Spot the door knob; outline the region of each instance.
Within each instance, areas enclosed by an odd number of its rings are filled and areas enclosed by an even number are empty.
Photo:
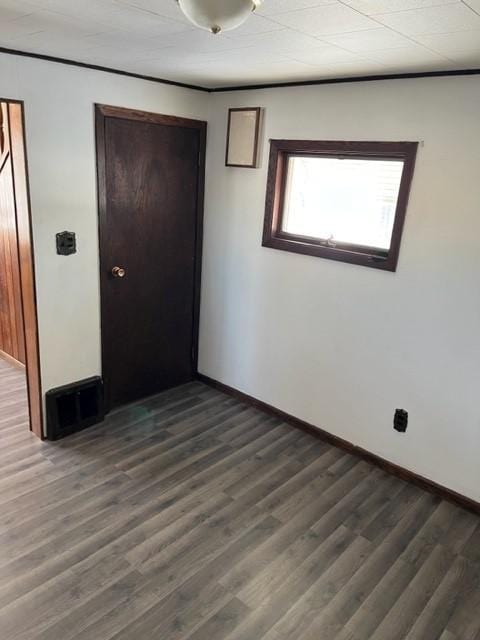
[[[126,272],[124,268],[118,266],[114,266],[116,267],[113,267],[111,272],[114,278],[124,278],[126,274]]]

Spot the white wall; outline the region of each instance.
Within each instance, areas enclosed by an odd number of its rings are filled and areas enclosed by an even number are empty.
[[[480,79],[471,77],[337,85],[212,95],[99,72],[0,54],[0,97],[25,100],[36,268],[43,391],[101,372],[96,183],[93,104],[97,102],[207,120],[210,113],[200,354],[200,371],[475,499],[480,499],[480,423],[477,401],[480,378],[480,288],[479,284],[480,204]],[[391,273],[263,248],[261,241],[269,137],[366,140],[425,140],[425,147],[420,147],[397,273]],[[247,170],[223,167],[227,110],[228,106],[265,106],[266,117],[261,169]],[[67,258],[55,255],[55,233],[67,229],[78,233],[78,254]],[[408,409],[411,423],[405,436],[392,431],[392,418],[395,407]]]
[[[480,83],[479,77],[391,81],[215,94],[210,117],[201,327],[200,371],[472,498],[480,500]],[[234,106],[261,106],[267,109],[263,141],[273,138],[360,140],[425,140],[419,151],[397,272],[392,273],[261,247],[268,151],[268,141],[264,145],[260,170],[224,168],[227,109]],[[395,408],[408,409],[410,421],[406,435],[393,432],[392,421]]]
[[[209,96],[205,93],[105,73],[13,56],[0,54],[0,97],[24,100],[32,211],[38,303],[41,370],[43,391],[101,372],[99,290],[94,102],[206,120]],[[68,257],[56,256],[55,234],[63,229],[77,233],[78,254]]]

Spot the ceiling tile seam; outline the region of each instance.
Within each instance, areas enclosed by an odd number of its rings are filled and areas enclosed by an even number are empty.
[[[330,6],[334,6],[338,4],[341,0],[331,0],[327,3],[318,4],[310,6],[295,9],[291,9],[278,11],[274,14],[257,14],[264,18],[268,18],[272,19],[273,16],[278,15],[282,15],[286,13],[295,13],[303,11],[307,9],[316,9],[325,7]]]
[[[380,11],[370,14],[364,13],[359,9],[347,4],[344,0],[337,0],[338,3],[351,9],[356,12],[365,17],[371,18],[376,15],[384,15],[399,14],[404,13],[410,11],[414,11],[418,10],[435,8],[448,6],[461,3],[465,4],[463,0],[450,0],[450,2],[431,5],[425,7],[401,9],[386,11]]]
[[[2,20],[2,21],[5,25],[9,25],[16,22],[21,21],[25,19],[36,15],[38,12],[34,11],[33,12],[20,15],[6,20]]]
[[[185,26],[185,30],[188,30],[188,25],[180,20],[176,20],[172,18],[146,10],[137,6],[129,5],[122,3],[122,7],[147,14],[153,16],[155,16],[167,23],[177,24]],[[39,8],[38,9],[13,20],[17,20],[29,16],[35,15],[41,12],[51,13],[68,19],[74,23],[77,19],[70,13],[60,11],[56,8],[43,9]],[[106,28],[110,25],[103,18],[95,21],[99,23],[98,24]],[[128,28],[118,27],[114,28],[129,33]],[[104,33],[102,31],[98,33]]]
[[[142,7],[126,0],[115,0],[120,6],[124,7],[158,17],[167,21],[173,22],[179,24],[184,25],[188,28],[188,24],[184,20],[180,19],[173,18],[164,14]],[[179,7],[179,18],[182,18],[182,13]]]
[[[102,35],[107,34],[112,32],[108,29],[106,24],[100,24],[106,29],[101,31],[89,31],[84,33],[79,36],[82,39],[98,35]],[[21,21],[27,17],[37,16],[40,12],[35,10],[34,12],[30,13],[5,21],[5,24],[10,25],[10,24],[15,25],[15,23]],[[32,31],[20,36],[13,38],[10,42],[21,39],[24,37],[29,37],[33,35],[37,35],[43,33],[52,33],[47,29],[39,29],[41,30]],[[55,15],[61,16],[69,19],[73,23],[75,22],[70,15],[63,14],[52,11],[49,10],[49,13],[55,13]],[[124,33],[129,33],[126,29]]]
[[[421,41],[416,40],[413,36],[408,36],[397,30],[393,28],[387,26],[382,23],[378,22],[375,18],[371,16],[367,16],[361,12],[356,9],[345,4],[342,0],[338,0],[339,3],[349,8],[354,12],[358,13],[364,17],[369,17],[374,22],[382,28],[397,34],[403,38],[419,46],[423,49],[440,58],[446,61],[454,63],[456,61],[433,49],[426,45]],[[361,52],[346,48],[346,47],[338,45],[332,45],[332,43],[325,40],[318,36],[308,36],[316,40],[320,43],[327,46],[334,46],[339,49],[348,53],[361,54],[360,57],[361,59],[375,62],[379,61],[368,56],[368,52],[361,51]],[[297,33],[301,35],[306,35],[305,32],[295,28],[290,27],[286,27],[282,24],[268,18],[264,18],[273,23],[278,24],[288,30],[288,29]],[[358,30],[350,32],[342,32],[342,35],[354,34],[355,33],[360,33]],[[105,32],[97,32],[95,33],[91,33],[86,35],[86,37],[93,36],[100,34]],[[165,16],[159,16],[166,20],[177,23],[177,21],[170,19]],[[231,47],[231,50],[239,51],[238,50],[243,47],[236,46]],[[157,36],[150,36],[147,40],[149,39],[153,40]],[[160,47],[158,51],[166,49],[164,47]],[[125,31],[126,34],[129,31],[121,29],[121,31]],[[127,3],[123,3],[122,2],[123,6],[127,6]],[[33,35],[34,35],[42,32],[34,32]],[[333,6],[331,5],[318,5],[321,6]],[[238,44],[240,44],[242,38],[240,38]],[[289,53],[289,57],[294,60],[296,59],[291,57]],[[265,33],[275,33],[276,29],[275,31]],[[393,47],[386,47],[387,50]],[[444,5],[434,5],[437,6],[446,6]],[[392,13],[401,13],[399,12],[389,12]],[[153,13],[151,15],[159,15]],[[64,14],[56,14],[59,15],[66,15]],[[444,32],[447,33],[453,33],[451,32]],[[133,5],[128,5],[129,6],[135,6]],[[456,2],[452,4],[457,4]],[[245,45],[242,46],[246,48]]]
[[[422,47],[427,51],[444,59],[449,62],[455,62],[449,59],[410,36],[407,35],[399,31],[380,22],[370,15],[369,16],[346,4],[341,0],[337,0],[337,3],[352,10],[363,17],[367,17],[377,24],[381,28],[386,29],[404,38],[409,41]],[[285,25],[272,19],[271,21],[304,36],[309,34],[307,34],[299,29],[291,26],[286,27]],[[329,34],[329,36],[342,35],[342,36],[364,32],[369,30],[363,30],[359,31],[358,29],[353,31],[335,33]],[[323,44],[333,46],[330,42],[323,40],[318,36],[309,35],[308,36],[317,40]],[[348,52],[353,53],[358,53],[358,52],[346,49],[338,45],[334,45]],[[316,9],[325,6],[332,6],[334,3],[330,5],[317,5]],[[399,12],[390,12],[393,13],[399,13],[403,12],[403,10]],[[453,2],[450,4],[457,4],[457,2]],[[444,5],[434,5],[437,6],[446,6]],[[296,11],[301,11],[304,9],[300,9]],[[375,14],[379,16],[384,14]],[[295,11],[290,12],[295,14]]]
[[[468,0],[461,0],[461,3],[468,8],[473,12],[478,15],[480,15],[480,11],[478,11],[468,3]]]
[[[308,37],[317,41],[321,45],[330,47],[338,49],[346,53],[360,53],[339,45],[335,45],[328,41],[324,40],[317,36],[308,36]],[[255,45],[241,46],[235,46],[227,51],[239,51],[251,49],[255,49]],[[307,36],[304,32],[298,30],[290,27],[286,27],[284,31],[294,31],[300,35]],[[290,58],[294,55],[292,50],[284,52],[285,53],[281,55],[286,55]],[[361,33],[357,31],[352,32],[342,32],[341,36],[342,35],[348,35],[354,33]],[[278,33],[282,30],[273,30],[275,31],[265,33]],[[249,36],[245,36],[246,38],[251,37]],[[257,35],[263,35],[262,33]]]
[[[332,45],[332,43],[325,40],[320,36],[311,35],[303,31],[296,27],[292,26],[287,26],[284,24],[273,19],[269,20],[280,26],[285,30],[288,30],[298,34],[305,37],[311,38],[316,40],[323,45],[334,46],[347,52],[352,53],[357,53],[357,52],[343,47],[339,45]],[[343,36],[353,34],[363,33],[369,30],[360,30],[362,31],[357,30],[327,34],[329,38],[331,36],[339,35]],[[332,6],[333,2],[332,5],[318,5],[315,7],[308,7],[311,8],[320,8],[326,6]],[[280,30],[276,30],[266,33],[276,33]],[[287,13],[294,13],[295,11],[289,12]],[[337,0],[338,3],[342,0]],[[386,28],[385,25],[380,25]],[[244,37],[250,37],[249,35]],[[296,11],[301,11],[301,9]]]
[[[180,24],[186,24],[182,20],[178,20],[165,15],[140,6],[136,5],[124,0],[117,0],[117,2],[120,6],[129,8],[139,12],[158,17],[162,19]],[[179,10],[179,16],[181,16],[180,9]]]
[[[446,62],[450,63],[455,64],[455,60],[447,57],[434,51],[430,51],[440,58]],[[398,51],[398,48],[386,48],[382,50],[380,51]],[[371,62],[378,62],[378,59],[365,57]],[[418,63],[419,68],[420,67],[420,63]],[[370,53],[372,52],[367,52]]]
[[[396,29],[392,27],[386,25],[376,19],[375,19],[374,15],[389,15],[382,12],[382,14],[377,14],[366,16],[371,19],[382,28],[386,29],[392,32],[397,34],[415,44],[419,45],[431,53],[439,56],[450,62],[455,62],[455,61],[445,57],[421,42],[417,40],[412,36],[407,35]],[[354,8],[349,7],[354,11],[365,17],[365,14]],[[457,2],[453,2],[446,5],[435,5],[435,7],[442,6],[450,6],[450,4],[458,4]],[[347,6],[343,0],[338,0],[338,2],[344,6]],[[392,13],[403,13],[407,10],[402,10],[395,12],[389,12]],[[418,34],[421,38],[425,35],[431,35],[429,34]],[[455,32],[444,32],[447,33],[457,33]],[[434,35],[443,35],[437,33]]]
[[[175,24],[185,25],[187,31],[188,25],[181,20],[177,20],[168,16],[150,10],[132,3],[127,0],[117,0],[118,4],[124,7],[127,7],[134,10],[154,16],[156,16],[168,22],[177,23]],[[274,22],[274,24],[280,24],[270,19],[270,16],[261,15],[260,17],[264,20],[270,22]],[[339,0],[332,0],[330,4],[334,4]],[[181,11],[179,8],[179,16],[181,15]],[[268,31],[264,33],[271,33]],[[274,31],[272,28],[272,32]]]
[[[264,33],[278,33],[282,31],[292,31],[302,36],[305,36],[317,41],[320,45],[335,47],[346,53],[358,53],[339,45],[334,45],[330,42],[323,40],[317,36],[312,36],[294,27],[288,27],[281,23],[274,20],[269,21],[277,24],[283,28],[281,29],[275,29],[272,31],[267,31],[258,35],[264,35]],[[238,46],[231,47],[228,51],[239,51],[243,49],[253,49],[255,45],[250,45],[246,46],[244,44],[242,47]],[[237,37],[234,42],[238,41],[240,43],[243,37],[250,39],[251,35]],[[347,35],[351,33],[360,33],[357,31],[342,32],[342,35]],[[287,52],[284,54],[293,60],[296,58],[291,58],[291,52]]]

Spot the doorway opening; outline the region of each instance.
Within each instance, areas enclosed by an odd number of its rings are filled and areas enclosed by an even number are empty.
[[[7,430],[29,428],[37,436],[43,439],[42,412],[36,300],[33,251],[27,165],[25,143],[24,111],[22,102],[0,99],[0,428]]]

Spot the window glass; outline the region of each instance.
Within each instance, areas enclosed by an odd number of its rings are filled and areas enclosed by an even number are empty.
[[[288,234],[325,240],[330,247],[338,243],[346,243],[388,250],[390,246],[404,164],[403,160],[347,158],[333,157],[292,156],[288,158],[286,185],[281,231]]]

